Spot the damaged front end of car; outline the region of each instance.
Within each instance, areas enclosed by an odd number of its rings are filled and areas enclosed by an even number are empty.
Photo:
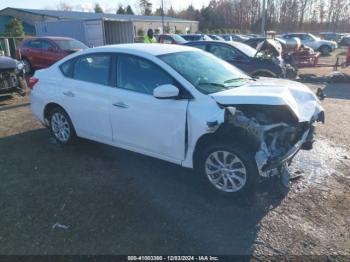
[[[317,105],[314,113],[310,121],[303,122],[299,122],[297,118],[287,106],[244,105],[240,105],[236,106],[232,105],[228,106],[224,106],[225,114],[224,120],[225,124],[231,125],[242,130],[251,138],[255,140],[256,148],[255,159],[258,171],[261,177],[270,177],[282,174],[287,170],[286,168],[290,163],[299,150],[311,150],[314,139],[315,124],[318,122],[324,122],[324,112],[321,106]]]
[[[21,62],[11,58],[10,57],[0,56],[0,96],[6,96],[10,95],[14,93],[18,93],[19,95],[24,96],[26,92],[27,86],[25,75],[24,64]]]

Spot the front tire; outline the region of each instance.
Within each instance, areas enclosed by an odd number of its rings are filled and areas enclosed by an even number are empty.
[[[255,162],[254,153],[249,151],[248,148],[238,144],[231,145],[215,144],[206,148],[201,155],[199,159],[197,169],[206,179],[211,187],[226,195],[240,195],[249,192],[254,186],[258,179],[258,174],[257,167]]]
[[[76,134],[72,123],[68,115],[62,108],[56,107],[50,113],[49,121],[50,125],[50,130],[57,142],[63,145],[70,144],[75,140],[76,136]]]
[[[331,47],[327,46],[321,46],[323,47],[319,47],[321,48],[319,49],[322,55],[326,56],[330,54],[332,50]]]

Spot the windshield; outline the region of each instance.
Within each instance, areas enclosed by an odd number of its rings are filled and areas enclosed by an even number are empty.
[[[205,94],[209,94],[237,87],[243,84],[251,78],[235,67],[228,63],[208,53],[201,51],[190,51],[186,52],[171,53],[159,56],[159,58],[169,65],[193,85],[196,89]]]
[[[55,38],[55,42],[61,49],[66,50],[71,50],[84,49],[89,48],[86,45],[79,41],[74,39],[62,39],[56,40]]]
[[[173,37],[176,42],[178,42],[182,43],[187,42],[184,38],[179,35],[175,34],[174,33]]]
[[[233,43],[232,46],[233,46],[243,53],[250,57],[254,57],[257,51],[257,50],[246,44],[237,42],[235,43]]]

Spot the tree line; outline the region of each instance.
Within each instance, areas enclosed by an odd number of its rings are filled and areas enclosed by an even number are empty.
[[[323,31],[346,32],[350,32],[350,0],[265,0],[266,4],[266,10],[265,14],[266,22],[266,30],[274,30],[279,32],[296,31],[301,31],[316,32]],[[261,24],[264,13],[263,11],[263,0],[211,0],[208,4],[199,9],[190,4],[188,7],[182,10],[175,10],[172,5],[164,11],[164,15],[179,18],[199,21],[199,30],[202,32],[214,31],[212,32],[239,32],[246,33],[248,32],[259,33],[261,29]],[[153,8],[152,3],[148,0],[138,0],[139,13],[143,15],[162,15],[162,7]],[[129,4],[125,7],[120,5],[116,12],[118,14],[133,14],[135,13]],[[95,12],[104,12],[99,4],[95,4]]]

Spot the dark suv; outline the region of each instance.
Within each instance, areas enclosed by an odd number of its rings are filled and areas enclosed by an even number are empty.
[[[70,54],[77,51],[88,48],[85,44],[75,39],[64,37],[38,37],[36,38],[30,38],[23,41],[17,48],[16,53],[16,57],[18,60],[22,60],[25,65],[25,70],[29,73],[37,69],[45,68],[50,66],[57,61]]]
[[[243,71],[253,76],[275,77],[282,78],[286,77],[286,67],[282,58],[276,57],[268,57],[260,56],[257,50],[243,43],[235,42],[213,41],[199,41],[186,43],[184,45],[192,46],[203,50],[209,52],[222,59],[237,67]]]

